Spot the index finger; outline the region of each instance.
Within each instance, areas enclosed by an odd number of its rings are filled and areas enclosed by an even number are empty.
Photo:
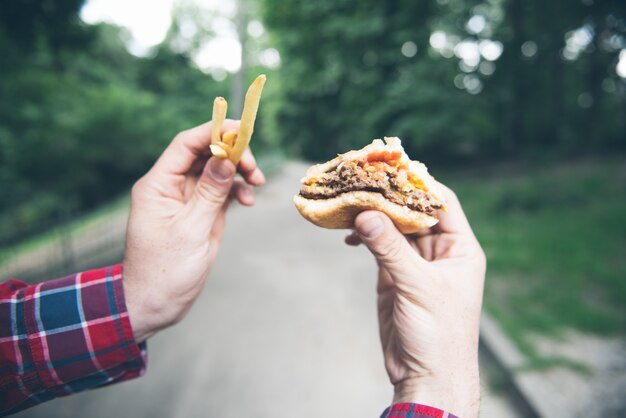
[[[153,170],[159,174],[178,175],[183,175],[189,172],[194,163],[200,157],[210,155],[210,149],[212,133],[212,122],[208,122],[180,133],[179,133],[165,150],[154,165]],[[222,133],[229,130],[238,128],[240,122],[227,119],[222,126]]]
[[[440,191],[444,198],[447,210],[440,210],[438,213],[439,222],[432,228],[439,232],[469,235],[473,236],[473,232],[456,194],[449,188],[440,182],[436,182]]]
[[[247,148],[242,157],[239,164],[238,169],[239,172],[247,183],[254,186],[259,186],[265,183],[265,177],[263,173],[256,163],[256,160],[253,154],[249,148]]]

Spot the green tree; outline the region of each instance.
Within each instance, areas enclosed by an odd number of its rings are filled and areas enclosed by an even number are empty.
[[[152,58],[137,58],[127,52],[124,41],[129,35],[123,29],[109,25],[89,26],[79,22],[77,14],[82,2],[41,1],[11,2],[0,10],[0,56],[12,58],[0,67],[0,139],[0,189],[7,198],[0,200],[0,248],[56,222],[61,212],[89,210],[124,192],[152,163],[165,146],[178,131],[210,119],[211,101],[215,95],[224,95],[228,90],[226,85],[217,83],[194,66],[187,55],[175,52],[166,44],[159,47]],[[25,22],[24,27],[17,25],[16,20]],[[33,23],[25,18],[32,15]]]
[[[282,60],[279,95],[273,118],[283,142],[309,158],[322,159],[350,148],[362,146],[372,138],[393,135],[401,136],[408,150],[417,157],[425,159],[517,154],[600,151],[617,147],[623,147],[625,92],[624,80],[615,73],[618,55],[626,46],[624,29],[625,5],[614,1],[550,2],[535,0],[453,0],[389,1],[323,0],[314,2],[263,0],[265,20],[280,48]]]

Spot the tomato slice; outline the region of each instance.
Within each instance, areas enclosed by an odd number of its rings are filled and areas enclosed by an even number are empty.
[[[385,172],[398,168],[402,157],[402,153],[398,151],[388,151],[378,151],[370,153],[362,160],[358,163],[365,171],[372,172],[378,171]]]

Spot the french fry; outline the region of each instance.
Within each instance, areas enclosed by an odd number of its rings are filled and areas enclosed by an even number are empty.
[[[214,101],[213,111],[212,118],[213,123],[212,126],[212,130],[211,143],[214,144],[221,142],[221,132],[223,123],[226,117],[227,109],[227,101],[222,97],[217,97]]]
[[[238,131],[235,129],[233,130],[227,131],[222,137],[222,142],[232,147],[234,144],[236,140],[238,135]]]
[[[223,159],[224,158],[228,158],[228,153],[219,144],[212,144],[210,145],[210,149],[212,153],[215,157]]]
[[[220,143],[216,144],[225,151],[229,156],[232,151],[233,149],[233,147],[224,142],[220,142]]]
[[[233,147],[233,151],[229,154],[229,159],[236,165],[238,164],[246,148],[249,144],[254,128],[254,124],[258,109],[262,90],[266,80],[266,76],[262,74],[258,76],[249,88],[246,94],[244,104],[240,125],[238,137]]]

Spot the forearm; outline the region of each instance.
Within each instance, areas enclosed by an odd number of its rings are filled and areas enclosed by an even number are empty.
[[[145,355],[135,341],[125,305],[120,265],[109,268],[89,271],[31,286],[13,280],[0,285],[0,361],[2,372],[0,379],[0,414],[16,412],[47,400],[83,390],[138,377],[145,369]]]
[[[145,277],[153,277],[154,273],[144,267],[151,266],[150,262],[142,260],[132,260],[125,259],[123,267],[124,274],[123,285],[125,299],[130,321],[136,341],[142,342],[148,339],[158,332],[179,322],[192,305],[193,300],[182,298],[175,293],[169,291],[161,286],[151,284]]]
[[[149,304],[145,303],[145,298],[149,297],[131,280],[124,279],[123,284],[126,304],[130,322],[136,340],[139,344],[151,337],[159,330],[165,327],[163,318],[163,313],[157,310],[149,308]]]

